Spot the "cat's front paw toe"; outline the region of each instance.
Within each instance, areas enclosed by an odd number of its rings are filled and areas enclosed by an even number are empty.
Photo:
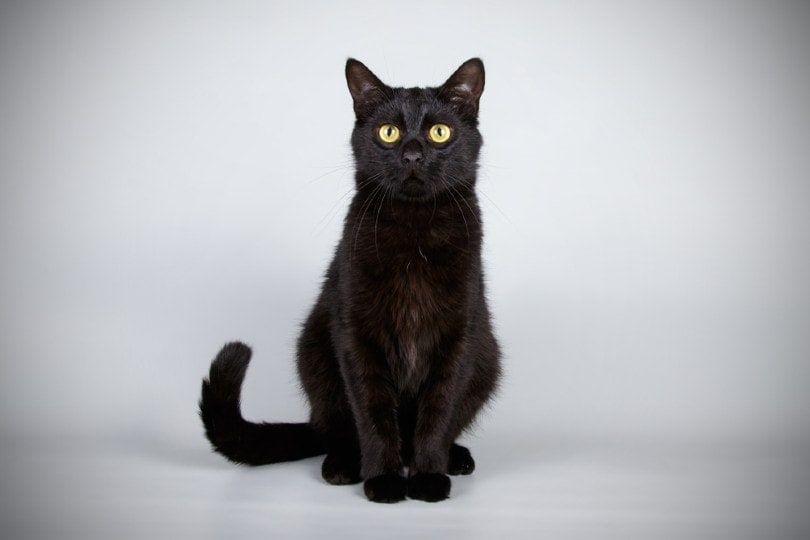
[[[405,499],[408,491],[408,481],[403,477],[396,474],[385,474],[368,479],[364,483],[364,491],[368,499],[373,502],[386,503],[394,503]]]
[[[451,490],[451,482],[449,476],[437,473],[418,473],[408,479],[408,496],[413,499],[423,500],[429,502],[437,502],[448,498]]]

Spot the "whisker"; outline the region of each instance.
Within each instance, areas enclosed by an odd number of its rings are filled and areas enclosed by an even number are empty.
[[[319,233],[329,225],[337,214],[337,210],[340,204],[345,200],[356,190],[352,188],[345,192],[342,196],[338,198],[323,217],[315,224],[314,229],[315,233]]]
[[[432,223],[436,213],[437,207],[437,194],[435,189],[432,190],[433,200],[433,207],[430,219],[429,218],[429,223]]]
[[[349,160],[340,165],[333,168],[311,179],[307,183],[308,185],[312,184],[326,177],[341,171],[352,169],[354,164],[353,160]]]
[[[375,181],[379,175],[374,175],[359,184],[348,189],[330,208],[327,212],[316,224],[313,229],[315,234],[320,234],[332,221],[338,213],[337,210],[342,202],[356,191],[365,187]]]
[[[469,202],[464,196],[453,184],[449,184],[450,189],[452,189],[462,200],[470,211],[472,215],[480,227],[480,221],[478,217],[478,212],[471,206]],[[472,190],[473,188],[473,183],[464,179],[458,178],[451,175],[450,178],[453,182],[463,185]]]
[[[356,252],[357,243],[364,218],[368,210],[372,205],[377,196],[384,188],[383,184],[378,184],[366,198],[366,199],[361,207],[361,217],[355,227],[354,241],[353,246],[352,253]]]
[[[515,226],[513,221],[509,217],[488,194],[479,184],[475,186],[475,191],[484,197],[487,201],[499,214],[501,218],[511,225]],[[474,187],[472,182],[468,180],[463,180],[459,179],[458,182],[470,188]]]
[[[447,192],[455,203],[460,213],[465,225],[466,234],[469,241],[469,227],[463,210],[455,195],[453,194],[452,187],[442,176],[439,176],[443,184],[447,188]]]
[[[487,199],[488,203],[492,205],[504,220],[512,226],[515,227],[515,225],[506,213],[502,211],[502,210],[486,192],[478,188],[479,193],[480,193]]]
[[[479,221],[477,213],[472,207],[465,197],[460,193],[456,187],[451,185],[450,187],[461,199],[470,211],[472,216],[475,220],[480,227],[480,221]]]
[[[386,199],[391,191],[391,187],[388,187],[383,191],[376,214],[374,226],[374,239],[375,251],[378,261],[378,262],[382,263],[379,253],[378,242],[378,224],[381,211]]]

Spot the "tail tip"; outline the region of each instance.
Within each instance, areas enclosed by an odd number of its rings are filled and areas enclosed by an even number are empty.
[[[226,388],[232,392],[238,389],[245,375],[252,353],[251,348],[245,344],[240,342],[233,342],[225,344],[211,364],[210,368],[209,379],[211,385],[215,387],[222,387]]]
[[[235,341],[225,344],[217,355],[214,361],[214,364],[221,363],[230,363],[247,364],[251,358],[252,352],[251,348],[243,342]]]

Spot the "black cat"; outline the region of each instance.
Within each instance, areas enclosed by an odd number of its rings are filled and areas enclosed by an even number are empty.
[[[326,453],[321,474],[331,484],[364,483],[364,492],[371,501],[394,502],[408,497],[435,502],[450,496],[450,475],[471,474],[475,465],[468,449],[454,443],[494,392],[500,375],[499,349],[492,332],[481,266],[482,227],[475,189],[478,156],[482,141],[477,125],[479,100],[484,86],[484,68],[479,58],[467,61],[439,88],[389,88],[361,63],[350,58],[345,71],[357,118],[351,139],[356,168],[356,192],[346,218],[343,233],[321,291],[298,339],[297,369],[312,411],[308,424],[247,423],[239,412],[240,389],[252,351],[243,343],[226,344],[211,365],[210,378],[203,381],[200,409],[208,438],[216,450],[234,462],[256,465],[292,460]]]

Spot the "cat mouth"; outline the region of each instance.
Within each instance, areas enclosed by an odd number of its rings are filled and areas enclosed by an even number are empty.
[[[428,194],[427,186],[425,181],[413,175],[410,175],[401,182],[400,193],[405,197],[411,199],[424,199]]]

